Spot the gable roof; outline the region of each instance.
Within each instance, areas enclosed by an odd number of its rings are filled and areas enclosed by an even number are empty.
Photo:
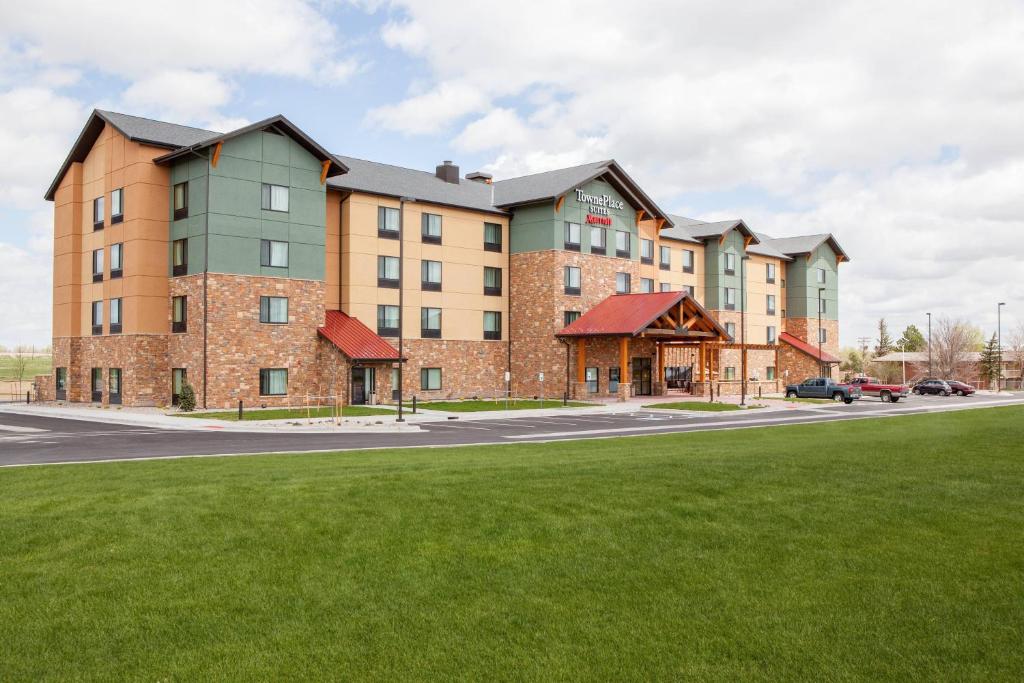
[[[348,358],[355,361],[397,361],[399,357],[397,350],[389,343],[372,331],[359,320],[338,310],[327,310],[324,326],[318,328],[318,333],[331,342]]]
[[[674,215],[669,215],[675,227],[664,229],[659,233],[660,236],[690,242],[702,242],[709,239],[720,239],[731,230],[735,229],[751,239],[752,244],[759,243],[759,238],[755,232],[749,228],[742,219],[735,219],[711,222],[706,222]]]
[[[494,205],[503,208],[555,199],[578,187],[602,176],[634,206],[643,210],[652,217],[663,219],[671,226],[672,221],[623,169],[614,159],[596,162],[494,182]]]
[[[476,181],[464,180],[457,184],[444,181],[431,172],[423,171],[349,157],[339,156],[348,168],[348,173],[328,180],[328,188],[357,191],[398,198],[409,197],[420,201],[442,205],[468,208],[506,215],[506,211],[496,208],[492,203],[492,185]]]
[[[774,240],[770,237],[762,233],[755,233],[758,238],[758,242],[750,245],[747,249],[750,253],[777,258],[781,260],[792,261],[793,258],[778,250],[773,244]]]
[[[782,332],[779,336],[779,340],[788,344],[805,354],[825,363],[839,363],[841,360],[822,350],[820,354],[817,347],[808,343],[801,339],[787,332]]]
[[[71,164],[84,161],[107,123],[131,141],[158,147],[173,149],[194,144],[202,140],[217,136],[220,133],[203,129],[158,121],[146,118],[97,109],[93,111],[43,197],[49,201],[53,200],[56,190]]]
[[[831,233],[772,239],[770,243],[772,247],[790,256],[810,254],[822,244],[827,243],[834,252],[844,260],[849,261],[848,256]]]
[[[328,152],[318,143],[283,116],[279,114],[223,134],[216,134],[211,137],[207,137],[192,144],[179,147],[172,152],[157,158],[153,161],[158,164],[164,164],[188,155],[194,152],[254,131],[270,128],[289,136],[321,162],[328,162],[327,177],[347,173],[348,167],[332,154]]]
[[[642,333],[655,321],[681,302],[688,301],[699,317],[707,321],[722,338],[731,339],[723,327],[694,299],[684,291],[635,294],[612,294],[555,335],[559,337],[619,336],[636,336]]]

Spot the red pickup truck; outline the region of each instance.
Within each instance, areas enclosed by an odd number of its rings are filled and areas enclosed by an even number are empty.
[[[898,402],[900,398],[908,397],[909,391],[909,387],[902,385],[894,385],[884,384],[880,382],[875,378],[869,377],[858,377],[851,380],[849,384],[860,387],[861,391],[864,396],[869,396],[878,397],[884,402]]]

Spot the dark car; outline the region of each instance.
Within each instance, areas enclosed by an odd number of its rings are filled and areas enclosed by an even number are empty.
[[[913,393],[920,395],[929,394],[946,396],[950,396],[953,392],[949,384],[943,380],[929,379],[918,383],[912,389]]]
[[[968,396],[976,392],[976,388],[966,383],[961,382],[957,380],[946,380],[947,383],[952,391],[959,396]]]

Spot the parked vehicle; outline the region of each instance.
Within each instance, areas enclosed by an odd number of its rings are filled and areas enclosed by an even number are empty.
[[[864,396],[878,397],[884,402],[896,402],[909,395],[909,387],[901,384],[886,384],[873,377],[858,377],[851,380],[850,384],[854,386],[858,386]]]
[[[800,384],[787,385],[785,394],[787,398],[814,398],[831,399],[835,401],[842,401],[847,404],[851,404],[855,400],[861,398],[862,392],[860,387],[836,382],[830,378],[819,377],[806,379]]]
[[[946,380],[946,382],[954,393],[959,396],[968,396],[976,392],[976,388],[966,383],[961,382],[957,380]]]
[[[930,394],[935,395],[950,396],[953,392],[952,388],[944,380],[936,379],[927,379],[916,384],[913,388],[913,393],[920,395]]]

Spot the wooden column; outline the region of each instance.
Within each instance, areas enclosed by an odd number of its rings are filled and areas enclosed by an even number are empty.
[[[577,352],[576,356],[577,370],[577,382],[582,383],[586,380],[585,374],[586,360],[586,355],[585,338],[579,337],[577,340]]]
[[[706,349],[705,342],[701,341],[699,344],[699,365],[698,378],[700,382],[705,382],[705,376]]]
[[[778,385],[780,373],[779,360],[779,347],[777,343],[774,350],[775,377],[776,389],[778,389]]]
[[[628,383],[632,381],[628,374],[629,362],[629,337],[620,337],[620,383]]]
[[[666,348],[663,344],[659,343],[656,345],[658,356],[658,370],[657,383],[664,383],[665,379],[665,367],[666,363],[665,354]]]

